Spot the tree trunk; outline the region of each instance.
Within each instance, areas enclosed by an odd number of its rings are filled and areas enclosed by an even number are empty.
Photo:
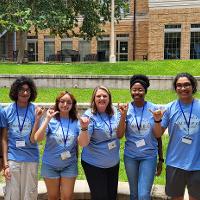
[[[18,63],[20,64],[25,62],[26,61],[27,63],[27,60],[24,60],[24,51],[26,46],[27,36],[27,32],[19,31],[19,47],[17,59],[17,63]]]

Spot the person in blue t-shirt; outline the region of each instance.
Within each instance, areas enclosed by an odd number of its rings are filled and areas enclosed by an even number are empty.
[[[111,93],[105,86],[99,86],[94,89],[91,102],[91,108],[85,112],[83,116],[90,119],[89,125],[87,128],[87,123],[81,123],[81,132],[79,136],[79,143],[83,148],[81,159],[82,166],[84,170],[89,186],[91,193],[91,199],[96,200],[116,200],[117,194],[118,179],[119,163],[120,159],[119,158],[119,140],[117,137],[118,127],[119,123],[120,115],[117,110],[113,107],[112,102]]]
[[[191,74],[187,73],[179,73],[175,78],[173,84],[174,89],[177,93],[178,99],[168,104],[166,112],[164,114],[155,112],[153,114],[155,119],[162,123],[157,123],[155,129],[155,136],[159,137],[162,135],[166,128],[168,128],[169,136],[169,141],[166,158],[166,194],[174,200],[182,200],[184,196],[185,189],[186,185],[188,190],[190,200],[200,200],[200,150],[199,146],[200,142],[200,100],[194,98],[194,94],[196,93],[197,89],[197,81]]]
[[[3,159],[2,144],[2,115],[3,109],[1,105],[0,108],[0,173],[2,171],[3,167]]]
[[[33,104],[31,102],[35,100],[37,96],[37,92],[35,84],[32,79],[23,76],[16,79],[11,86],[10,93],[9,92],[10,99],[14,101],[3,110],[2,117],[3,134],[2,137],[3,157],[4,165],[4,174],[6,179],[5,196],[5,200],[20,200],[24,199],[29,200],[37,200],[37,192],[38,178],[37,180],[38,171],[39,153],[38,146],[34,139],[34,134],[39,126],[39,122],[43,112],[41,108],[37,107]]]
[[[151,200],[150,194],[156,171],[156,167],[158,166],[158,176],[161,172],[162,168],[163,157],[162,152],[162,143],[161,139],[157,140],[153,133],[153,128],[155,123],[153,116],[150,111],[157,110],[157,106],[150,102],[145,101],[145,97],[147,90],[150,85],[148,76],[138,74],[132,76],[130,80],[130,91],[133,101],[126,106],[122,105],[121,104],[120,109],[123,109],[123,116],[120,121],[122,130],[121,132],[122,134],[117,136],[120,138],[123,137],[125,131],[126,142],[125,140],[124,159],[125,167],[129,183],[130,193],[130,199],[133,200],[137,199],[140,200]],[[159,152],[159,160],[157,166],[158,140],[160,149]]]
[[[45,183],[47,188],[48,199],[59,199],[60,195],[64,199],[72,199],[75,181],[78,173],[77,164],[77,153],[78,149],[77,142],[77,138],[79,134],[79,128],[77,116],[76,100],[72,94],[66,91],[60,93],[56,99],[54,107],[47,110],[46,116],[43,122],[38,130],[35,134],[35,141],[42,141],[46,136],[46,143],[42,160],[41,174],[44,178]]]

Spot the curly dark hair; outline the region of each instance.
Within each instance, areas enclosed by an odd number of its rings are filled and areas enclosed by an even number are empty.
[[[130,90],[135,83],[139,83],[144,87],[145,91],[145,93],[147,93],[147,89],[150,85],[150,83],[149,79],[146,75],[140,74],[135,74],[137,75],[133,75],[130,79]]]
[[[184,72],[182,73],[177,74],[175,78],[174,77],[173,86],[174,90],[176,90],[176,84],[179,78],[184,77],[186,77],[190,82],[192,86],[192,92],[194,95],[197,91],[197,84],[198,86],[196,78],[190,74],[186,72]]]
[[[112,104],[112,100],[111,93],[107,87],[103,86],[99,86],[95,88],[93,92],[91,100],[91,104],[90,106],[93,114],[97,114],[98,111],[95,103],[95,98],[97,91],[101,89],[102,90],[103,90],[108,94],[109,98],[109,102],[107,107],[105,111],[108,115],[112,116],[114,113],[113,107]]]
[[[21,89],[23,85],[27,84],[29,86],[30,90],[30,95],[29,102],[34,101],[37,97],[37,89],[35,84],[33,80],[29,77],[22,76],[18,78],[12,83],[9,94],[10,99],[16,102],[18,99],[19,90]]]
[[[75,98],[70,92],[66,91],[62,91],[56,98],[55,104],[54,106],[54,110],[56,111],[60,111],[59,108],[58,103],[59,105],[60,100],[64,95],[68,94],[70,97],[72,101],[72,107],[70,111],[69,112],[69,118],[73,120],[72,121],[76,120],[78,119],[77,114],[78,113],[77,110],[77,102]],[[60,115],[58,112],[55,116],[56,119],[59,119]]]

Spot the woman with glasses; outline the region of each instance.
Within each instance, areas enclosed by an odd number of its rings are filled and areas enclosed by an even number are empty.
[[[38,146],[34,139],[34,135],[38,128],[40,119],[43,113],[43,110],[31,103],[35,100],[37,96],[37,92],[36,87],[32,79],[22,76],[14,81],[11,87],[9,95],[11,100],[15,101],[7,106],[3,111],[2,121],[3,125],[2,144],[3,147],[4,175],[6,179],[5,196],[5,200],[20,200],[24,199],[29,200],[37,200],[38,169],[39,155]]]
[[[77,138],[79,134],[79,130],[77,114],[76,101],[73,95],[66,91],[67,92],[62,92],[57,96],[54,107],[47,110],[46,116],[42,124],[36,133],[34,137],[36,141],[42,141],[46,136],[46,143],[42,160],[41,174],[44,178],[45,183],[47,188],[48,198],[50,200],[56,200],[60,198],[64,200],[72,199],[75,181],[78,173],[77,164]]]
[[[162,113],[153,113],[156,120],[161,122],[156,124],[155,131],[155,136],[160,137],[164,132],[166,128],[168,128],[169,136],[169,141],[166,159],[166,194],[174,200],[183,200],[184,197],[185,187],[187,187],[189,195],[189,200],[200,200],[200,150],[199,146],[200,142],[200,101],[194,98],[194,94],[196,93],[197,89],[197,81],[191,74],[187,73],[179,73],[175,78],[173,84],[174,89],[178,97],[178,99],[168,104],[166,112],[162,116]]]
[[[156,167],[158,166],[157,171],[158,175],[160,175],[162,168],[163,157],[162,152],[162,143],[161,139],[157,140],[153,133],[154,124],[160,122],[154,120],[152,113],[150,111],[156,110],[158,109],[156,105],[152,103],[145,100],[145,96],[150,85],[148,76],[137,74],[139,75],[133,75],[130,80],[130,91],[133,101],[128,104],[128,109],[127,114],[122,123],[124,124],[122,134],[118,134],[119,138],[123,137],[124,133],[126,138],[124,154],[124,162],[127,175],[129,183],[130,193],[130,200],[150,200],[151,189],[156,171]],[[158,164],[157,166],[157,155],[159,151],[159,155]],[[158,145],[160,149],[158,150]]]

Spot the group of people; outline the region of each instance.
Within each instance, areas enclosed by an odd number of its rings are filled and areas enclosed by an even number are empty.
[[[22,76],[15,80],[11,86],[9,95],[13,103],[1,110],[2,144],[3,172],[6,179],[5,200],[37,200],[37,178],[39,158],[38,141],[46,140],[42,161],[41,173],[46,185],[49,200],[56,200],[60,198],[64,200],[72,199],[75,181],[78,174],[78,146],[83,147],[81,154],[81,162],[91,193],[91,200],[116,200],[117,196],[118,178],[120,159],[119,155],[120,147],[120,138],[125,137],[124,162],[130,189],[130,200],[149,200],[155,175],[161,175],[163,158],[161,137],[167,127],[169,134],[169,142],[166,160],[166,194],[176,200],[183,199],[185,188],[187,186],[189,194],[191,200],[200,200],[200,150],[198,146],[200,142],[200,107],[200,101],[194,97],[197,87],[197,81],[193,76],[187,73],[181,73],[175,77],[173,85],[178,97],[178,99],[166,105],[164,109],[157,105],[145,100],[150,82],[148,77],[144,75],[133,75],[130,80],[130,93],[133,100],[127,104],[118,104],[118,107],[113,106],[111,93],[107,87],[99,86],[95,88],[92,95],[90,107],[80,118],[77,111],[77,103],[75,97],[68,91],[61,92],[56,98],[54,106],[47,109],[37,106],[33,103],[37,96],[36,86],[32,79]]]

